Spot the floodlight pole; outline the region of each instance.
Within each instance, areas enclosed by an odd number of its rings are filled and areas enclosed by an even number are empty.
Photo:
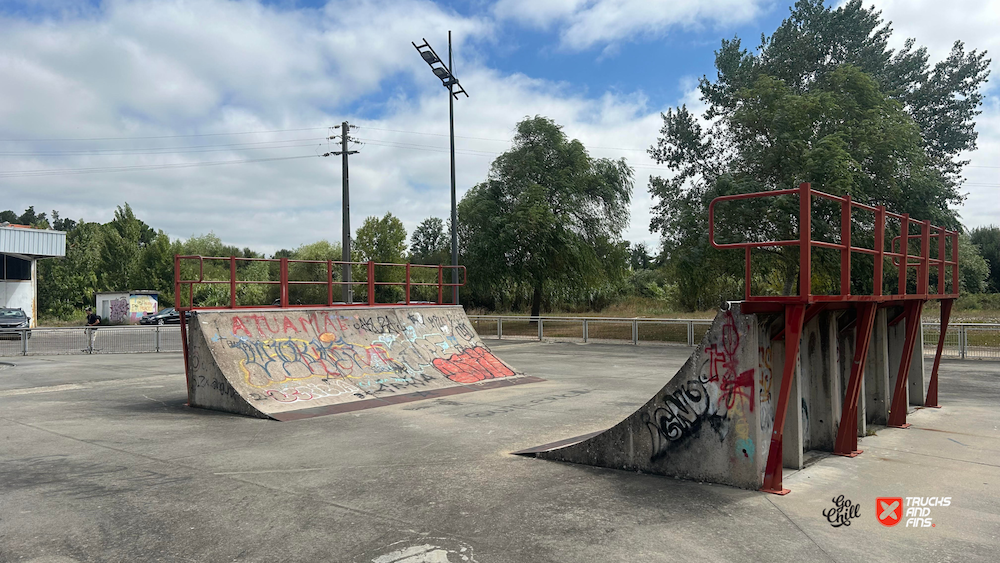
[[[441,80],[444,87],[448,90],[449,104],[451,198],[451,231],[452,301],[455,305],[459,303],[458,241],[457,234],[457,203],[456,186],[455,153],[454,114],[454,98],[461,94],[469,96],[453,73],[453,53],[451,37],[450,29],[448,35],[448,62],[447,67],[426,40],[420,45],[412,43],[423,59],[430,67],[435,75]]]
[[[454,79],[448,82],[450,138],[450,165],[451,187],[451,254],[453,293],[453,303],[457,305],[459,301],[459,289],[458,254],[456,176],[455,155],[454,110]],[[448,70],[453,78],[453,69],[451,31],[448,34],[449,57]]]

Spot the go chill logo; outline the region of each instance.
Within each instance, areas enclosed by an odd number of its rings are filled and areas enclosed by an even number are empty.
[[[905,520],[905,527],[936,527],[931,516],[933,509],[950,506],[951,497],[905,497],[905,503],[903,497],[881,497],[876,499],[876,515],[879,522],[884,525],[890,527],[894,526]]]

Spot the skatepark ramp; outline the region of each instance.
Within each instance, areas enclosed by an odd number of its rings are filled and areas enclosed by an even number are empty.
[[[291,420],[537,381],[518,372],[494,356],[478,337],[460,306],[392,306],[374,308],[288,309],[197,311],[188,312],[187,349],[189,405],[193,406],[279,420]]]
[[[720,196],[709,204],[709,239],[713,248],[741,250],[744,256],[744,300],[720,311],[700,345],[681,369],[651,400],[611,429],[517,452],[542,458],[716,482],[778,494],[790,492],[782,486],[782,467],[802,468],[805,450],[826,451],[849,458],[859,455],[858,438],[866,435],[867,423],[905,429],[908,406],[938,407],[938,372],[952,305],[959,292],[958,232],[842,196],[813,190],[808,182],[797,188]],[[777,219],[798,226],[798,237],[786,240],[767,240],[750,232],[750,242],[716,242],[715,212],[716,206],[764,198],[798,199],[798,216]],[[753,251],[795,246],[798,252],[798,293],[793,295],[754,294]],[[928,300],[941,300],[941,329],[930,379],[924,377],[921,311]],[[840,253],[838,292],[813,292],[813,249]],[[840,210],[839,241],[814,240],[812,230],[813,201]],[[861,256],[860,267],[852,270],[852,260]],[[730,236],[749,235],[737,228]],[[891,267],[895,280],[884,275]]]
[[[710,329],[684,365],[653,398],[620,423],[605,431],[517,452],[541,458],[729,484],[752,489],[759,489],[766,460],[773,416],[773,398],[770,392],[770,371],[763,369],[769,354],[769,335],[761,337],[756,315],[742,315],[737,304],[718,313]]]
[[[446,296],[457,300],[456,288],[464,284],[464,266],[457,266],[227,257],[177,256],[174,260],[176,309],[180,312],[189,405],[276,420],[290,420],[533,382],[541,379],[524,375],[495,357],[475,331],[461,306],[445,302]]]

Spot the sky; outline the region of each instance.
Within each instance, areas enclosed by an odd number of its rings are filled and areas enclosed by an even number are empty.
[[[333,149],[334,125],[350,121],[357,154],[350,157],[351,225],[356,230],[365,217],[394,213],[411,233],[420,220],[449,215],[448,94],[411,45],[425,38],[443,57],[452,31],[456,75],[470,95],[455,101],[457,194],[486,179],[491,161],[508,148],[517,121],[539,114],[553,119],[597,157],[624,158],[636,169],[630,221],[623,238],[658,248],[658,235],[649,232],[649,176],[668,174],[645,154],[663,125],[660,113],[684,103],[698,111],[697,78],[714,75],[714,53],[722,39],[738,36],[752,48],[787,16],[791,2],[756,0],[504,0],[497,1],[355,0],[307,1],[216,0],[0,1],[0,209],[58,211],[63,217],[105,222],[127,201],[146,223],[178,239],[213,232],[226,243],[266,252],[341,237],[341,157],[319,157]],[[930,0],[877,0],[873,3],[892,24],[894,47],[910,36],[929,49],[932,63],[945,57],[955,39],[993,55],[992,73],[978,125],[979,149],[969,154],[961,218],[967,227],[1000,223],[1000,37],[1000,0],[951,0],[946,11]]]

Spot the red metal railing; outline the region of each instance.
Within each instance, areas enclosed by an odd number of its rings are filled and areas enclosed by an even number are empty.
[[[176,255],[174,262],[175,307],[178,311],[235,309],[272,307],[308,307],[371,306],[396,304],[419,305],[431,305],[450,304],[444,300],[445,288],[464,286],[466,279],[466,270],[464,266],[431,265],[366,262],[349,262],[326,260],[304,260],[225,257],[182,256]],[[238,287],[250,285],[278,286],[278,298],[274,304],[261,303],[247,304],[238,304]],[[199,306],[195,304],[195,289],[197,285],[229,285],[229,305]],[[260,262],[278,264],[279,280],[238,280],[238,264]],[[325,301],[318,303],[290,303],[290,289],[299,286],[320,286],[326,288]],[[289,274],[290,265],[311,264],[325,267],[325,280],[291,280]],[[403,299],[394,303],[378,303],[376,297],[376,288],[381,286],[395,286],[403,288]],[[352,300],[335,300],[335,287],[341,288],[337,293],[342,295],[344,288],[364,287],[366,295],[364,302],[347,302]],[[222,263],[228,266],[228,279],[205,279],[205,261]],[[341,271],[346,267],[364,269],[364,279],[359,281],[334,280],[334,271]],[[411,301],[411,290],[421,287],[435,287],[437,291],[436,300]],[[402,281],[380,281],[376,279],[376,268],[402,269]],[[445,272],[456,269],[461,272],[462,283],[447,283]],[[185,267],[197,270],[197,279],[182,279],[182,271]],[[426,276],[436,281],[414,281],[414,274],[419,272],[429,272]]]
[[[915,221],[906,214],[887,212],[884,206],[871,206],[853,201],[849,195],[843,197],[813,190],[809,183],[802,183],[799,188],[716,197],[709,206],[709,234],[711,246],[718,249],[745,249],[745,300],[778,303],[803,303],[849,301],[855,302],[870,301],[880,302],[913,299],[949,299],[958,297],[958,232],[934,225],[927,221]],[[715,239],[714,207],[722,202],[790,195],[799,195],[799,238],[789,240],[754,242],[717,243]],[[753,295],[751,291],[751,250],[796,245],[799,249],[799,295]],[[841,254],[840,293],[836,295],[812,295],[812,251],[813,247],[839,250]],[[816,197],[839,203],[841,207],[840,241],[836,243],[812,239],[812,197]],[[851,258],[854,253],[874,256],[873,291],[872,295],[851,295]],[[856,210],[874,214],[874,248],[852,246],[851,239],[851,213]],[[883,293],[883,271],[886,258],[890,258],[892,264],[898,271],[898,289],[891,293]],[[892,239],[889,250],[885,249],[886,225],[887,218],[899,220],[899,234]],[[911,267],[916,269],[916,293],[907,293],[908,271]],[[930,288],[929,277],[932,268],[937,270],[937,288]],[[911,225],[920,227],[920,234],[910,234]],[[950,268],[950,287],[945,281]],[[914,240],[919,241],[915,248],[910,242]],[[931,239],[937,239],[937,244],[932,246]],[[938,252],[932,257],[934,246]]]

